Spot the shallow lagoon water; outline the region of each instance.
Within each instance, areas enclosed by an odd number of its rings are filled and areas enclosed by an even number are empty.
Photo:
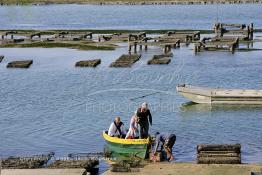
[[[261,12],[262,4],[222,4],[218,5],[151,5],[141,6],[137,5],[133,6],[123,5],[108,5],[104,6],[94,5],[57,5],[35,6],[0,6],[0,29],[130,29],[197,29],[211,29],[216,21],[228,23],[248,23],[252,22],[255,24],[255,28],[262,28],[262,24],[261,20],[262,16]]]
[[[153,55],[161,53],[161,49],[149,47],[148,51],[142,51],[143,58],[130,68],[108,68],[109,64],[122,54],[128,52],[126,47],[119,48],[114,51],[81,51],[72,49],[56,48],[49,49],[39,48],[1,48],[0,53],[6,56],[0,66],[0,111],[1,115],[0,126],[0,155],[5,157],[12,155],[30,155],[53,151],[59,156],[63,156],[69,153],[96,152],[103,151],[104,141],[101,134],[109,125],[115,116],[120,116],[127,127],[129,119],[139,104],[144,101],[148,102],[152,111],[153,119],[153,125],[149,132],[153,133],[157,131],[174,132],[177,136],[177,142],[174,149],[176,161],[194,161],[196,157],[196,145],[202,143],[242,143],[242,159],[244,163],[257,162],[262,162],[262,127],[262,106],[225,106],[187,105],[188,100],[176,93],[175,86],[180,83],[186,83],[203,86],[231,88],[256,88],[261,89],[262,85],[261,67],[262,63],[261,51],[243,52],[237,52],[233,55],[229,52],[205,52],[195,55],[192,49],[193,45],[183,46],[179,49],[173,49],[174,57],[169,65],[146,65],[147,60]],[[28,69],[6,69],[6,65],[10,60],[33,59],[35,63]],[[101,58],[103,63],[96,68],[75,68],[73,64],[77,61],[92,58]],[[261,43],[255,43],[253,48],[262,48]]]

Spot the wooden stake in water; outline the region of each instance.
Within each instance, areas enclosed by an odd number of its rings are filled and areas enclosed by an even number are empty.
[[[1,175],[2,163],[2,158],[0,156],[0,175]]]

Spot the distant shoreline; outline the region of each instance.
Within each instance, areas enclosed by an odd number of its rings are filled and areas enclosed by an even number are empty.
[[[41,5],[62,4],[80,4],[101,5],[191,5],[195,4],[196,5],[221,4],[253,4],[262,3],[262,0],[163,0],[165,1],[157,0],[151,0],[147,1],[141,0],[101,0],[100,1],[94,0],[0,0],[0,5]]]

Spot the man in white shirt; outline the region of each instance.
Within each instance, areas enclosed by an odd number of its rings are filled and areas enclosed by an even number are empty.
[[[115,122],[112,122],[110,126],[108,131],[108,135],[112,137],[118,137],[123,138],[125,136],[126,132],[125,128],[124,130],[124,125],[121,121],[120,117],[116,117],[114,121]]]

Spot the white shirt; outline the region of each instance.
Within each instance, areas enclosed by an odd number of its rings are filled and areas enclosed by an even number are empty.
[[[108,135],[113,137],[114,136],[120,136],[120,134],[118,130],[117,129],[116,125],[115,125],[113,121],[110,126],[108,131]],[[122,133],[122,134],[126,134],[126,130],[124,129],[124,125],[122,124],[120,128]]]
[[[128,133],[127,133],[125,138],[128,139],[129,137],[133,137],[134,138],[139,136],[138,125],[138,124],[135,120],[135,116],[132,116],[131,120],[130,121],[130,127]]]

